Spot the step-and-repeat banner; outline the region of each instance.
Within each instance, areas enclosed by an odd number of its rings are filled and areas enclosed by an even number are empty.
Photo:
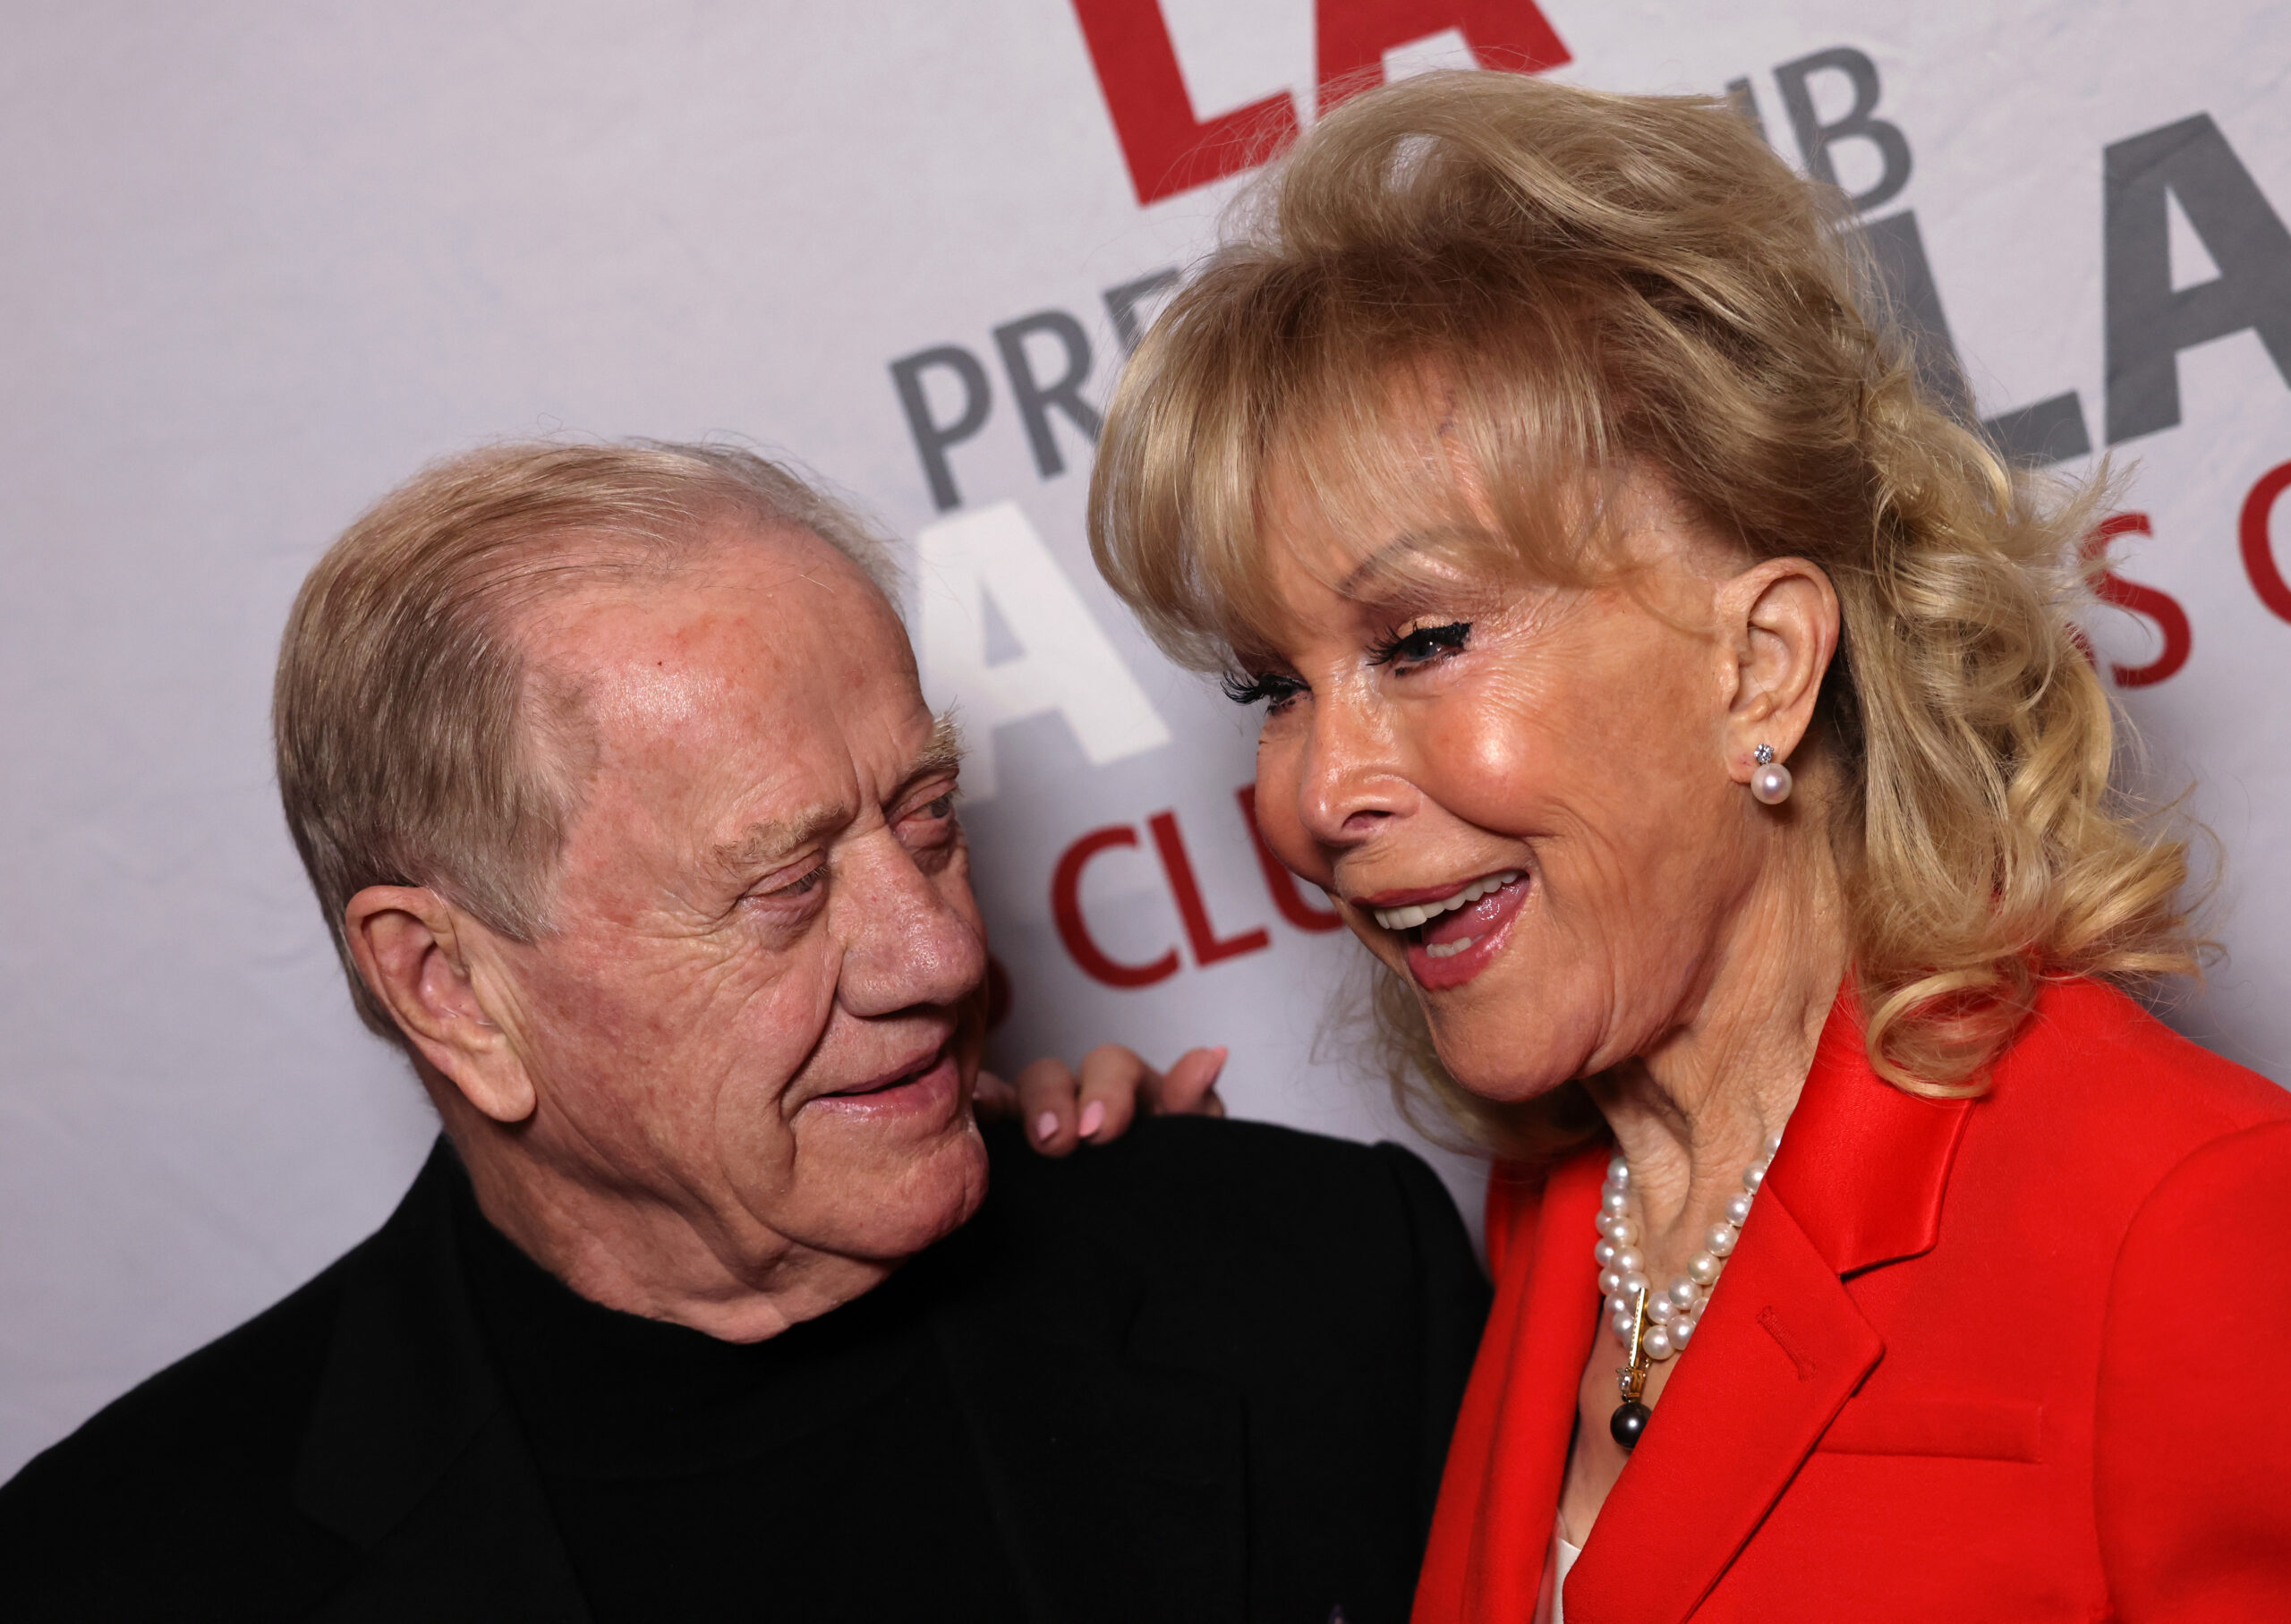
[[[959,704],[975,745],[967,814],[1009,1002],[994,1046],[1002,1065],[1114,1038],[1164,1060],[1195,1042],[1228,1043],[1234,1110],[1362,1137],[1401,1132],[1346,1019],[1361,967],[1320,894],[1293,883],[1253,838],[1249,720],[1154,654],[1090,571],[1081,514],[1098,414],[1128,350],[1204,250],[1256,144],[1308,127],[1333,76],[1475,64],[1620,89],[1729,95],[1781,154],[1849,192],[1908,313],[1965,378],[1959,404],[2015,454],[2080,474],[2107,457],[2127,479],[2091,638],[2142,742],[2137,783],[2214,830],[2226,863],[2214,930],[2229,956],[2172,1018],[2223,1053],[2291,1079],[2291,111],[2283,16],[2262,0],[1688,4],[1683,0],[400,0],[322,7],[98,3],[16,9],[0,61],[0,301],[12,331],[0,416],[0,1475],[142,1376],[279,1296],[379,1221],[435,1127],[403,1064],[356,1026],[275,807],[263,714],[276,635],[301,574],[359,508],[430,457],[506,434],[742,438],[793,453],[856,493],[910,547],[912,622],[933,698]],[[1469,1203],[1474,1168],[1440,1162]]]

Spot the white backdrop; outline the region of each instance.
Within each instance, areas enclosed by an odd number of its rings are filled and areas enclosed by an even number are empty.
[[[1012,1010],[996,1042],[1005,1062],[1116,1037],[1163,1059],[1193,1041],[1229,1042],[1235,1110],[1363,1136],[1394,1131],[1380,1093],[1319,1031],[1353,949],[1261,871],[1236,800],[1252,755],[1242,717],[1155,658],[1090,574],[1080,523],[1090,418],[1123,353],[1111,289],[1150,316],[1153,277],[1197,256],[1234,180],[1183,154],[1228,110],[1310,122],[1317,64],[1384,58],[1392,72],[1508,48],[1590,84],[1735,92],[1782,151],[1863,195],[1914,310],[1945,322],[1985,415],[2024,448],[2108,447],[2135,473],[2114,596],[2093,636],[2149,745],[2154,791],[2183,787],[2227,853],[2223,968],[2174,1018],[2234,1059],[2291,1077],[2291,849],[2276,810],[2291,781],[2291,722],[2278,697],[2291,644],[2291,511],[2269,513],[2291,450],[2291,110],[2281,15],[2261,1],[1714,4],[1655,0],[856,0],[149,4],[18,3],[0,61],[0,304],[11,319],[9,387],[0,397],[0,1475],[126,1387],[294,1286],[386,1215],[435,1126],[400,1062],[356,1026],[275,807],[264,724],[274,639],[300,575],[350,516],[427,458],[506,433],[743,437],[801,454],[916,544],[915,616],[935,698],[962,701],[982,756],[969,818]]]

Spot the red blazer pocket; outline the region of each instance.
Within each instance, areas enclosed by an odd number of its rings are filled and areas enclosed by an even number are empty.
[[[1946,1457],[2035,1463],[2040,1458],[2043,1406],[2037,1402],[1972,1397],[1866,1398],[1848,1400],[1819,1441],[1818,1450],[1846,1454]]]

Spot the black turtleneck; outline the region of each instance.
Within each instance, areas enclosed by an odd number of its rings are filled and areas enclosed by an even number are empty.
[[[538,1266],[484,1220],[464,1179],[456,1182],[456,1222],[482,1324],[596,1624],[638,1620],[1006,1620],[1022,1613],[1005,1553],[983,1501],[977,1461],[928,1321],[944,1270],[928,1254],[857,1301],[759,1344],[741,1345],[589,1303]]]

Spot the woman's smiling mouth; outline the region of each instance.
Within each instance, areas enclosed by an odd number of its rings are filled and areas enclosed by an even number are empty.
[[[1401,936],[1411,977],[1427,991],[1444,991],[1461,986],[1477,976],[1499,952],[1531,883],[1523,870],[1507,870],[1470,880],[1444,893],[1385,894],[1372,903],[1364,898],[1361,906],[1380,926]]]
[[[1509,871],[1470,881],[1443,899],[1394,907],[1371,907],[1367,909],[1384,929],[1398,931],[1419,926],[1444,913],[1465,906],[1483,896],[1520,879],[1520,871]]]

